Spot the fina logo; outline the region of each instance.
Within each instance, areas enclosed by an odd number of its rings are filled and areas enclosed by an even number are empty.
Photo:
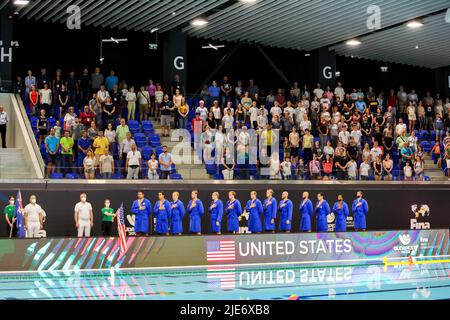
[[[403,245],[405,246],[409,244],[411,240],[410,235],[408,234],[401,234],[400,236],[399,234],[399,239],[402,244]]]
[[[428,205],[424,204],[419,205],[415,204],[411,206],[411,210],[414,214],[414,218],[410,219],[410,229],[422,230],[423,229],[430,229],[431,226],[429,221],[427,221],[430,215],[430,209]]]

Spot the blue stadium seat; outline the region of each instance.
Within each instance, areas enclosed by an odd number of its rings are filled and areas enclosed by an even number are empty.
[[[211,175],[215,175],[216,174],[218,169],[216,164],[205,164],[205,167],[207,174]]]
[[[138,132],[139,132],[139,122],[136,120],[129,120],[128,125],[129,129],[132,134],[134,134]]]
[[[163,150],[162,146],[157,146],[155,152],[155,153],[157,160],[159,156],[162,152],[163,154]]]
[[[140,148],[145,147],[147,143],[147,139],[144,133],[135,133],[134,135],[134,139],[136,143],[136,145]]]
[[[56,124],[56,119],[52,117],[50,117],[49,119],[48,117],[49,129],[54,127]]]
[[[112,175],[112,179],[118,180],[123,179],[122,175],[119,173],[115,173]]]
[[[78,179],[78,175],[75,173],[67,173],[65,176],[66,179]]]
[[[169,179],[174,180],[181,180],[183,179],[181,174],[177,173],[173,173],[169,175]]]
[[[61,173],[51,173],[50,175],[50,179],[63,179],[63,174]]]
[[[218,174],[214,174],[213,177],[214,180],[224,180],[224,177],[222,173],[216,173]]]
[[[148,120],[143,120],[142,123],[142,129],[145,134],[149,134],[154,132],[154,128],[152,122]]]
[[[150,143],[152,147],[156,147],[161,146],[161,142],[160,137],[158,134],[150,134],[149,137]]]
[[[141,151],[142,157],[143,159],[148,161],[153,153],[153,151],[152,147],[147,146],[143,146],[145,147],[142,147],[142,153]]]

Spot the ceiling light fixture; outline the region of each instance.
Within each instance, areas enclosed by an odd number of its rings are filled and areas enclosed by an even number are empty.
[[[254,3],[258,0],[240,0],[241,2],[246,3]]]
[[[197,18],[195,19],[190,23],[194,26],[203,26],[209,23],[208,22],[206,19],[202,18]]]
[[[114,42],[118,44],[120,42],[128,41],[129,40],[125,38],[121,39],[117,39],[112,37],[109,39],[102,39],[102,42]]]
[[[153,33],[159,30],[159,28],[154,28],[149,31],[152,33]]]
[[[351,39],[347,41],[346,44],[350,46],[357,46],[361,44],[362,44],[362,42],[356,39]]]
[[[202,49],[211,49],[218,50],[219,48],[223,48],[226,46],[224,45],[213,45],[210,43],[206,46],[202,46]]]
[[[175,16],[176,14],[176,12],[172,12],[172,15]]]
[[[407,27],[412,28],[418,28],[423,26],[423,22],[422,22],[418,20],[413,20],[407,23]]]
[[[24,6],[29,4],[29,0],[16,0],[12,3],[15,5],[20,6]]]

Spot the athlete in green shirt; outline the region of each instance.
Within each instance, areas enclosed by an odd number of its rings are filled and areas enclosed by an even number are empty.
[[[16,219],[14,218],[15,204],[15,199],[12,195],[9,198],[9,205],[7,205],[4,209],[5,218],[6,222],[6,226],[7,236],[15,237],[16,235],[17,230],[16,225]],[[11,229],[12,227],[12,231],[11,233]]]
[[[106,199],[104,203],[105,207],[101,209],[102,217],[102,230],[103,236],[108,236],[108,237],[112,236],[113,223],[115,215],[114,210],[114,209],[110,207],[110,200]]]

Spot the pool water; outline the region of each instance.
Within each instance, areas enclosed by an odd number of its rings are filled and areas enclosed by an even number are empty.
[[[450,263],[438,263],[425,265],[391,266],[384,268],[381,264],[367,265],[329,266],[307,265],[278,265],[259,267],[214,267],[190,269],[186,268],[163,270],[152,270],[136,269],[118,270],[112,273],[108,270],[92,271],[38,272],[22,273],[0,273],[0,299],[120,299],[211,300],[250,300],[254,299],[293,300],[328,299],[335,300],[359,300],[386,299],[390,300],[439,299],[450,299]]]

